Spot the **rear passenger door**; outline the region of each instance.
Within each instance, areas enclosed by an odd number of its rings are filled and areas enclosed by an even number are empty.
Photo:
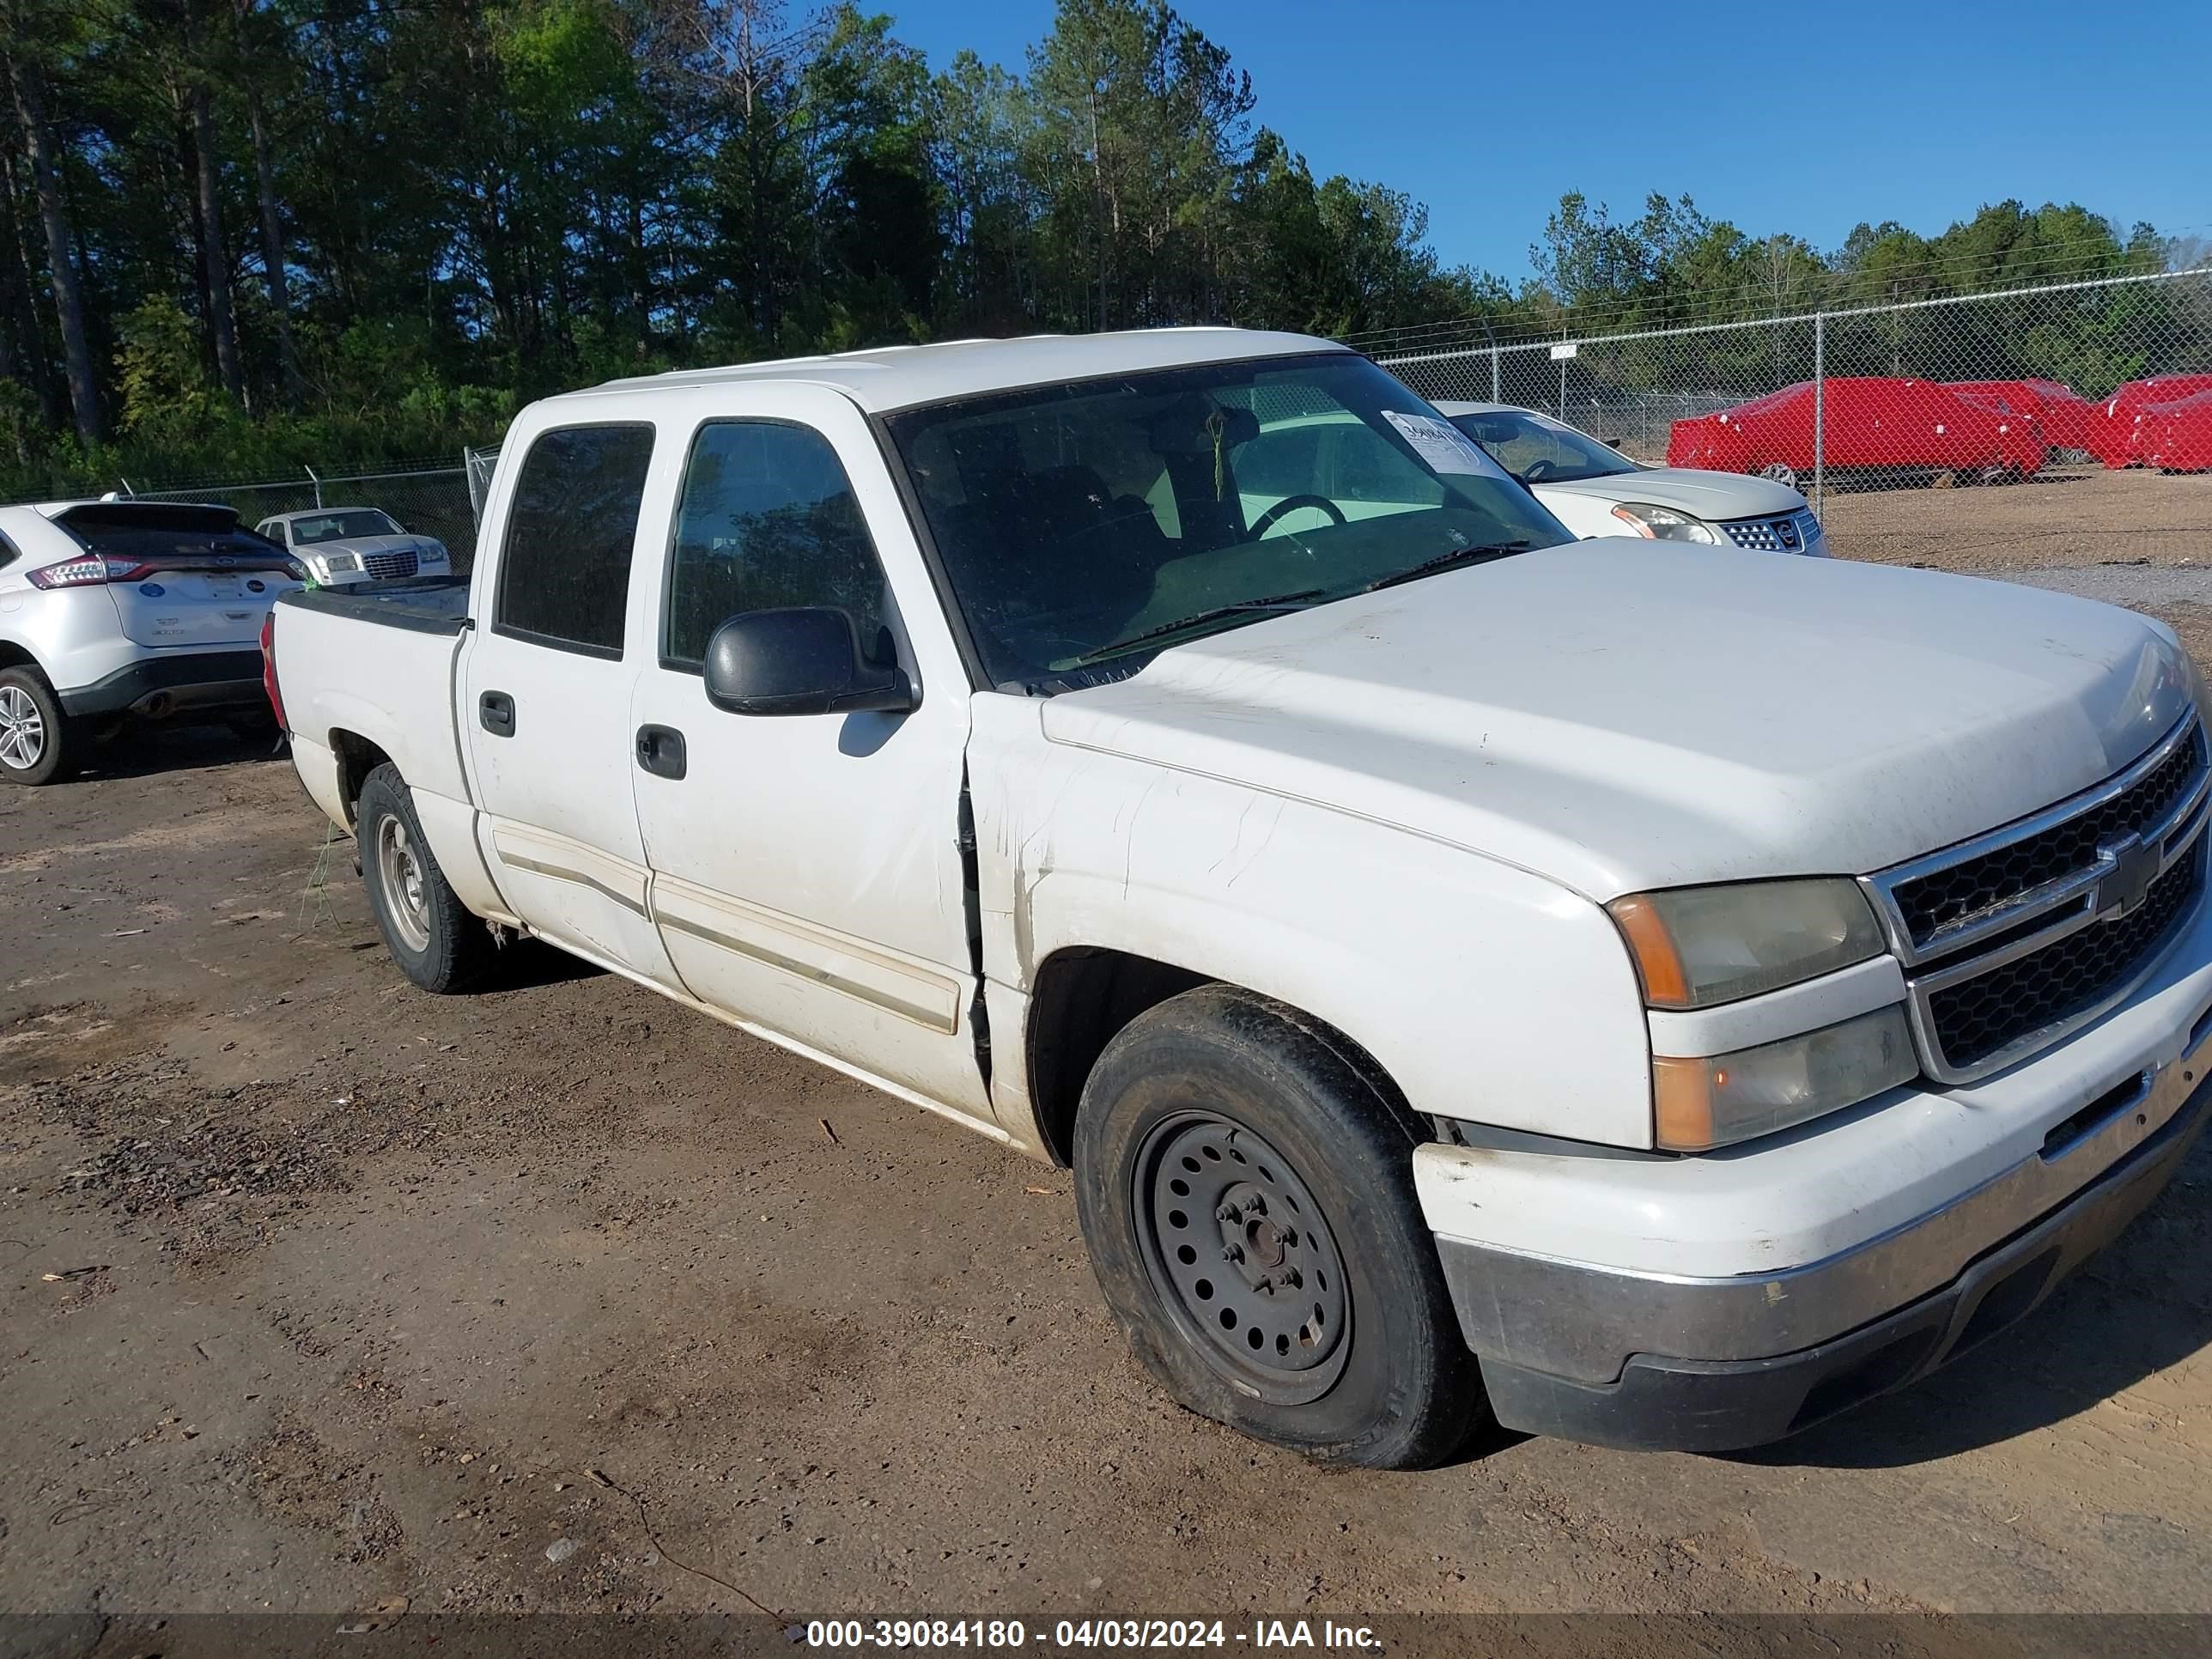
[[[516,916],[555,941],[664,987],[678,983],[649,915],[646,863],[630,787],[630,701],[641,660],[628,635],[641,516],[656,447],[652,424],[626,422],[554,426],[509,440],[527,443],[505,502],[492,501],[489,521],[505,526],[480,592],[490,593],[464,660],[459,703],[477,791],[479,839],[498,885]]]
[[[805,1050],[979,1120],[992,1121],[972,1028],[975,997],[958,828],[968,715],[967,687],[886,466],[857,408],[820,387],[748,387],[743,415],[715,410],[663,441],[682,448],[655,641],[636,683],[635,791],[663,942],[696,997]],[[842,608],[878,660],[897,660],[921,691],[920,705],[908,712],[762,717],[725,713],[706,700],[701,664],[714,628],[736,613],[802,605]]]

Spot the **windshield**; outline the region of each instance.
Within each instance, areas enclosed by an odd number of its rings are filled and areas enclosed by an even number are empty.
[[[295,544],[302,545],[345,539],[402,534],[398,526],[381,511],[371,509],[346,509],[295,520],[291,534]]]
[[[1571,482],[1638,471],[1637,462],[1572,427],[1530,410],[1508,410],[1462,414],[1451,417],[1454,425],[1480,445],[1494,459],[1526,483]]]
[[[966,400],[904,412],[887,422],[991,681],[1003,688],[1046,691],[1089,682],[1091,665],[1140,657],[1185,640],[1359,592],[1417,569],[1571,542],[1572,536],[1492,461],[1398,381],[1360,356],[1333,353],[1176,368]]]

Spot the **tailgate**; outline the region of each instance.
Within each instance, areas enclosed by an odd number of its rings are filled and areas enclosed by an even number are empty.
[[[138,581],[110,584],[125,636],[136,643],[150,647],[256,645],[261,623],[278,591],[298,585],[288,576],[264,571],[157,568],[145,572]]]
[[[133,501],[85,503],[61,512],[54,521],[88,552],[106,561],[106,580],[118,607],[124,635],[134,643],[154,647],[252,646],[258,641],[260,625],[277,592],[297,586],[295,562],[276,543],[239,526],[233,509],[208,504]]]

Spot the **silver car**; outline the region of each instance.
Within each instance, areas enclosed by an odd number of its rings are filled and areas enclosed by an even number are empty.
[[[266,718],[259,631],[278,592],[300,586],[303,571],[284,550],[242,526],[228,507],[190,503],[101,501],[0,507],[0,781],[35,785],[58,781],[76,770],[97,731],[128,717],[155,719],[198,710],[224,720]]]
[[[435,538],[408,532],[383,511],[370,507],[320,508],[273,516],[258,525],[258,532],[285,546],[307,567],[311,581],[319,586],[342,586],[377,580],[449,574],[452,567],[447,548]]]
[[[1627,536],[1820,557],[1829,556],[1823,528],[1805,497],[1792,487],[1766,477],[1695,469],[1647,466],[1576,428],[1536,410],[1502,404],[1437,402],[1437,410],[1523,483],[1540,501],[1579,537]]]

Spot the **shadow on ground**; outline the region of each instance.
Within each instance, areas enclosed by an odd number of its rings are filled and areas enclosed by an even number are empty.
[[[2156,1203],[2106,1253],[2023,1321],[1920,1383],[1873,1401],[1780,1443],[1729,1455],[1732,1459],[1768,1466],[1838,1468],[1899,1468],[1940,1460],[2041,1431],[2086,1413],[2212,1346],[2212,1220],[2204,1200],[2212,1191],[2212,1142],[2202,1142]]]
[[[116,780],[239,763],[289,759],[286,750],[272,726],[264,730],[248,726],[234,728],[225,725],[131,724],[104,741],[95,740],[86,756],[79,775],[86,781]]]

